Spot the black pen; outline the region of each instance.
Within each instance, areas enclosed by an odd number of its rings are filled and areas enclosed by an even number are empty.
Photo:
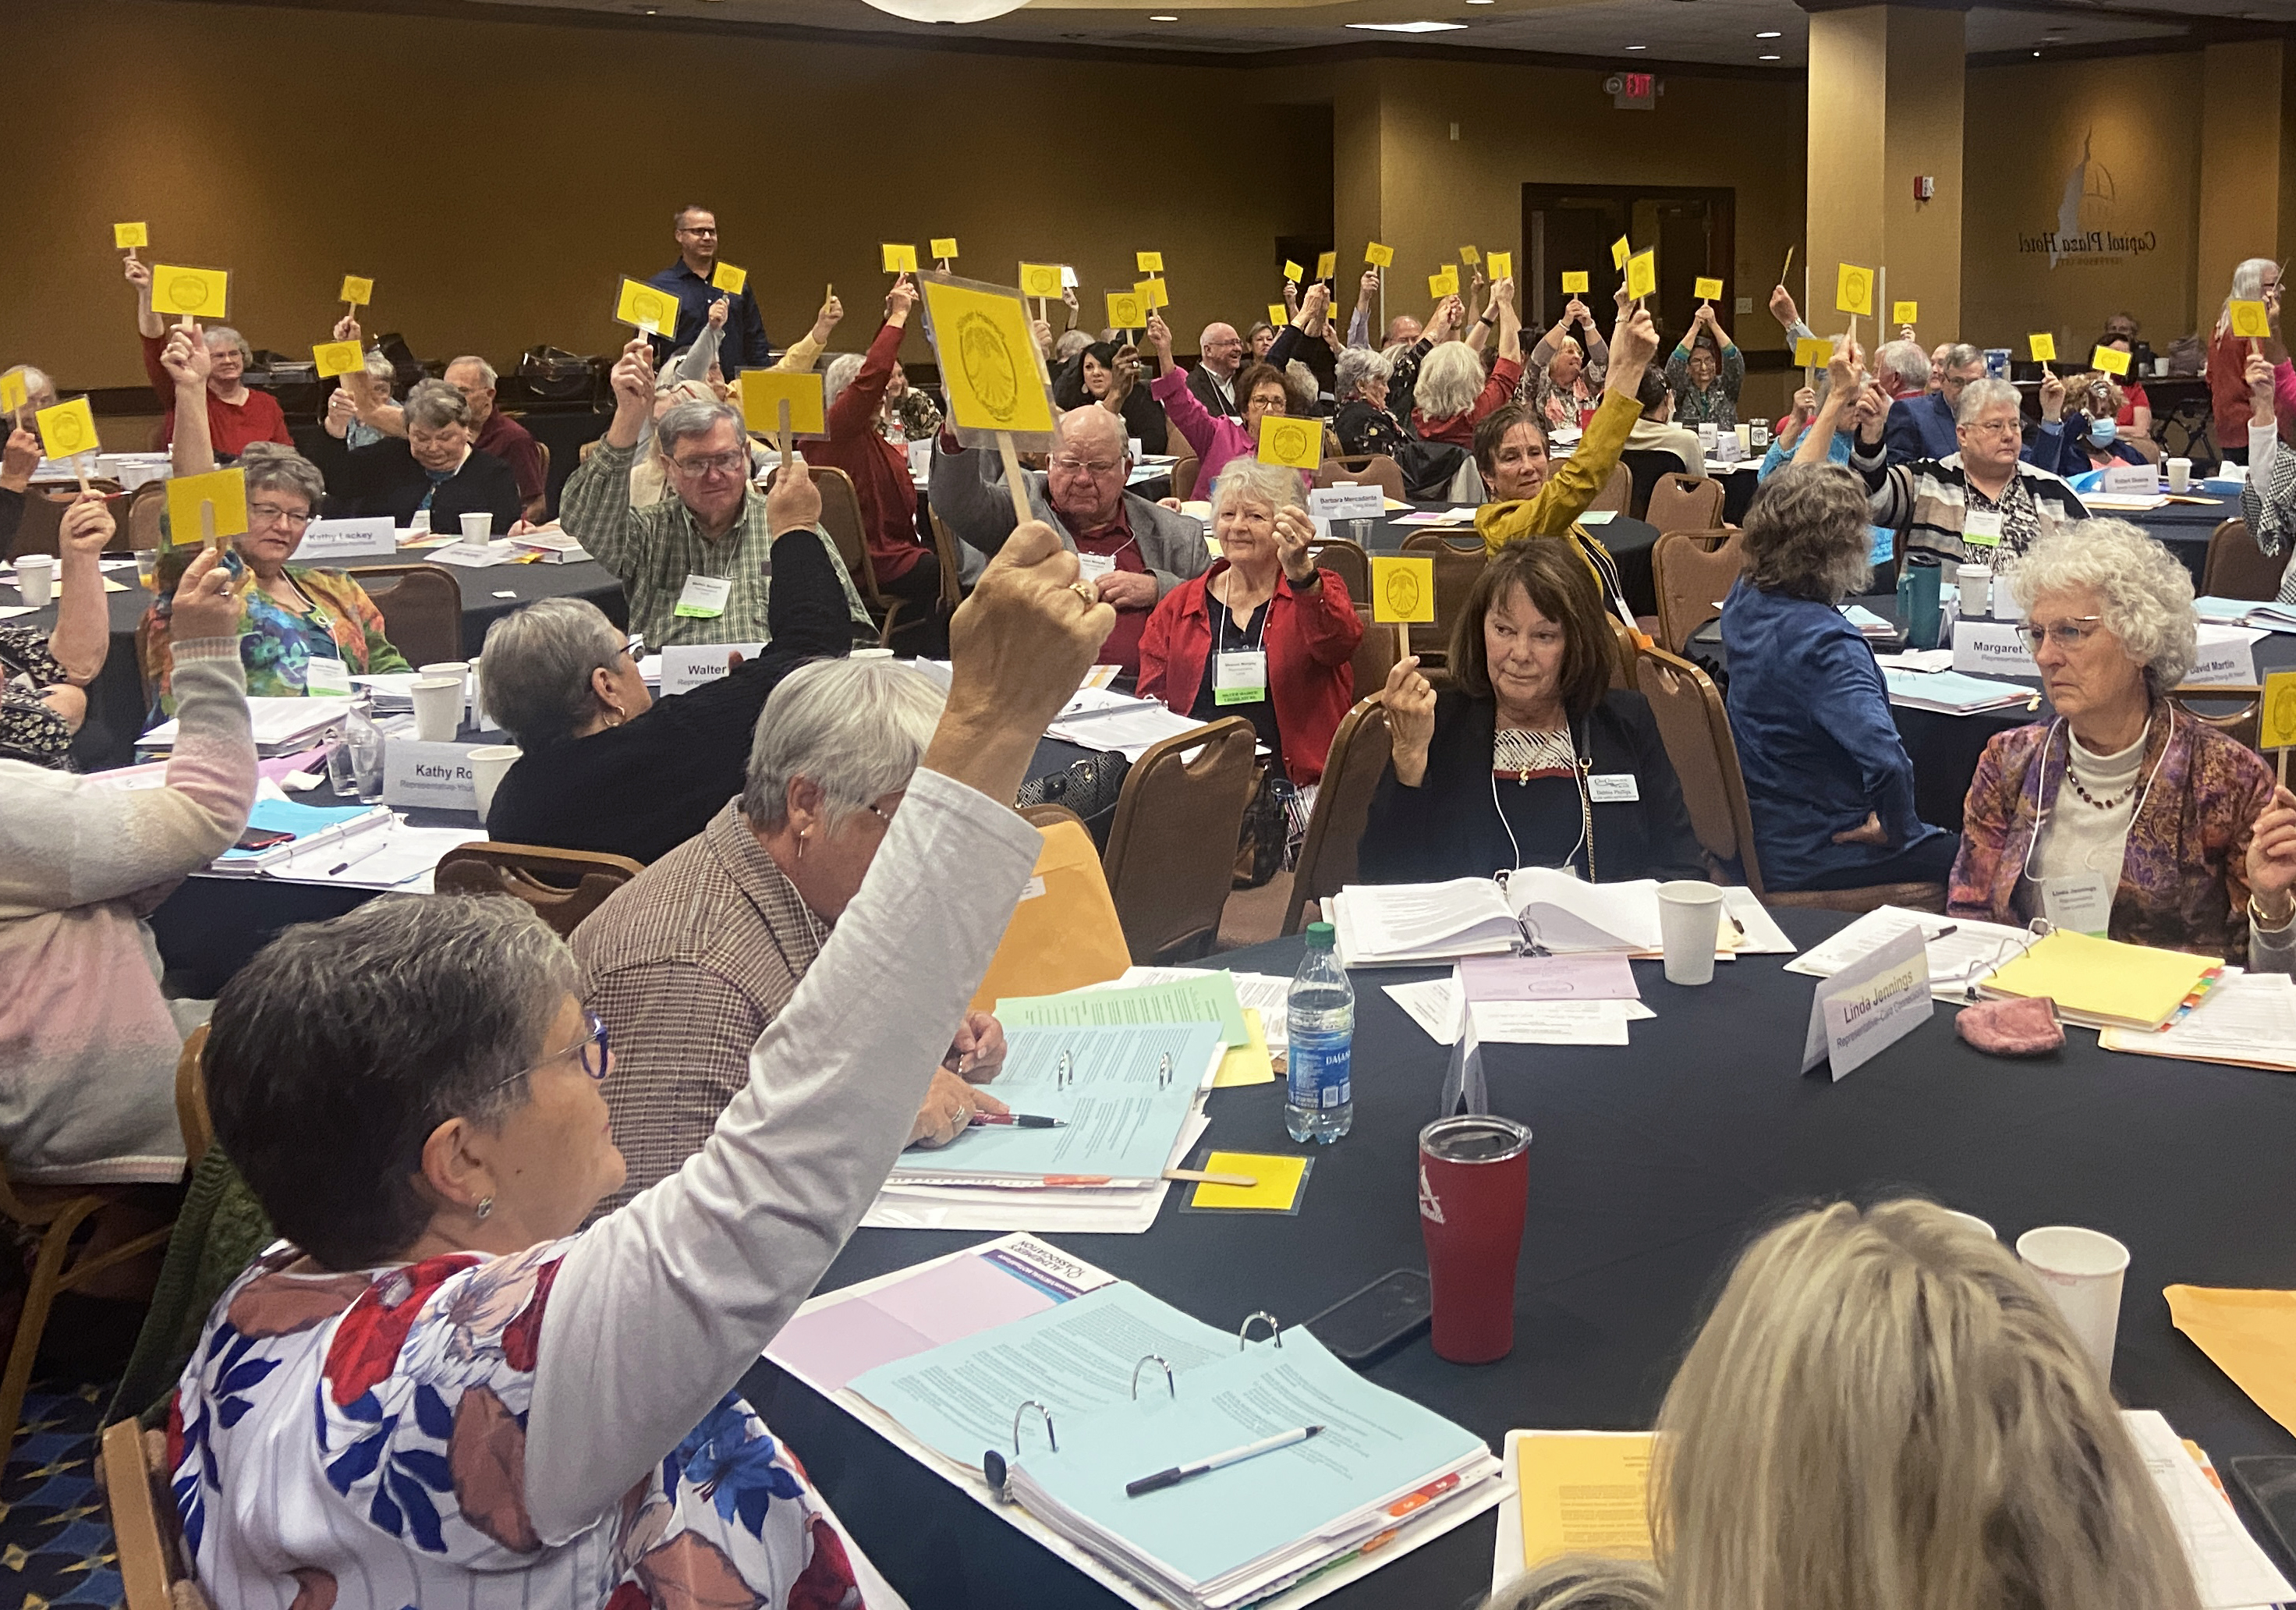
[[[969,1127],[995,1126],[1030,1129],[1049,1129],[1067,1126],[1067,1121],[1041,1115],[1015,1113],[991,1114],[975,1111],[969,1121]]]

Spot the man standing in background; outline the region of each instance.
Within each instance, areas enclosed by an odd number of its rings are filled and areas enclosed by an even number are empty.
[[[721,299],[731,301],[718,351],[721,371],[729,381],[742,369],[768,367],[774,362],[753,294],[747,285],[736,295],[716,290],[709,282],[718,260],[718,234],[713,211],[691,203],[680,209],[674,219],[674,233],[681,260],[652,276],[647,283],[678,298],[680,311],[673,338],[654,337],[656,367],[674,354],[692,346],[707,323],[711,305]]]

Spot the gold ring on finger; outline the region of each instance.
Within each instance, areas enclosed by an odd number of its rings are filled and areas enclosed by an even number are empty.
[[[1088,607],[1098,603],[1097,587],[1091,581],[1080,579],[1070,584],[1070,587]]]

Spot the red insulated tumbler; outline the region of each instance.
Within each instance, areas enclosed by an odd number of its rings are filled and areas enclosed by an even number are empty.
[[[1438,1357],[1471,1365],[1497,1360],[1512,1350],[1515,1270],[1527,1212],[1529,1128],[1493,1114],[1465,1114],[1441,1119],[1420,1133],[1419,1203],[1432,1297],[1431,1342]]]

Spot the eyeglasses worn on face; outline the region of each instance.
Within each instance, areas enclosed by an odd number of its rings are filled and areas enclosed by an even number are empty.
[[[1072,474],[1082,472],[1099,477],[1114,473],[1120,466],[1120,461],[1086,461],[1065,454],[1052,458],[1050,462],[1053,468],[1064,473]]]
[[[2037,654],[2052,637],[2067,652],[2076,651],[2098,631],[2099,616],[2086,616],[2067,623],[2038,623],[2029,621],[2019,624],[2015,630],[2030,653]]]
[[[610,1053],[610,1038],[607,1026],[595,1013],[586,1009],[583,1015],[588,1032],[577,1042],[545,1056],[541,1061],[488,1088],[482,1095],[499,1089],[570,1057],[578,1056],[581,1068],[594,1081],[602,1081],[607,1073]]]
[[[275,505],[258,503],[250,505],[248,512],[251,521],[286,526],[298,530],[308,528],[315,516],[307,512],[291,512]]]
[[[748,464],[747,453],[734,451],[682,459],[673,457],[668,461],[684,475],[696,479],[737,473],[746,470]]]
[[[905,795],[905,790],[891,795],[892,803],[890,808],[883,807],[875,802],[871,802],[867,807],[868,810],[888,826],[892,823]]]

